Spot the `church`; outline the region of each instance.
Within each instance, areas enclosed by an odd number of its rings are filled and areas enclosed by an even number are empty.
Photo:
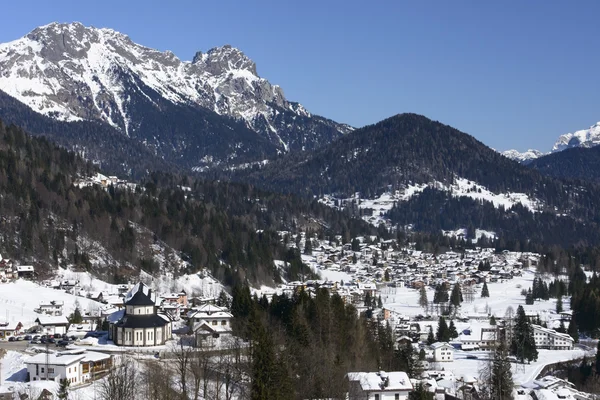
[[[162,345],[168,340],[172,339],[172,328],[170,319],[167,316],[157,313],[156,296],[153,292],[152,289],[140,282],[126,295],[124,302],[125,306],[122,317],[111,323],[109,331],[109,339],[113,341],[116,345],[125,346],[155,346]]]

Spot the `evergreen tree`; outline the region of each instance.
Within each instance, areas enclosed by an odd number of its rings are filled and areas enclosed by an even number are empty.
[[[59,388],[57,394],[57,398],[61,400],[68,400],[69,396],[69,388],[70,384],[69,380],[65,379],[61,379],[59,384]]]
[[[497,322],[496,323],[496,319],[494,315],[493,314],[490,318],[490,321],[489,322],[491,326],[495,326]]]
[[[574,315],[573,314],[570,322],[568,326],[567,332],[573,339],[575,343],[579,343],[579,336],[578,329]]]
[[[534,304],[534,299],[533,292],[531,288],[530,287],[526,295],[525,303],[526,305],[530,305]]]
[[[364,297],[364,306],[370,308],[371,308],[372,304],[372,297],[370,291],[367,291]]]
[[[458,333],[453,321],[452,319],[451,321],[448,330],[448,335],[449,339],[454,339],[458,337]]]
[[[490,385],[490,394],[492,400],[507,400],[512,399],[513,384],[511,367],[506,348],[503,342],[500,342],[499,346],[495,349],[491,368]]]
[[[562,333],[566,333],[567,331],[563,320],[561,320],[559,326],[559,328],[555,331]]]
[[[70,324],[79,324],[83,322],[83,318],[79,307],[79,303],[77,303],[75,309],[68,319]]]
[[[463,300],[462,292],[459,283],[455,284],[452,290],[450,297],[450,301],[452,305],[456,308],[459,307]]]
[[[409,394],[408,399],[409,400],[433,400],[434,398],[434,394],[428,391],[426,387],[420,382],[419,382]]]
[[[434,335],[433,330],[431,325],[429,328],[428,336],[426,342],[429,345],[433,344],[436,341]]]
[[[449,329],[445,319],[442,315],[439,318],[437,331],[436,334],[436,341],[439,342],[447,342],[449,339]]]
[[[428,301],[427,294],[424,284],[419,290],[419,306],[425,310],[426,310],[428,306]]]
[[[421,361],[425,361],[426,357],[426,353],[424,349],[422,347],[419,352],[419,360]]]
[[[511,354],[515,356],[522,364],[526,359],[528,362],[537,360],[538,354],[533,334],[533,329],[528,319],[525,314],[523,307],[520,305],[518,306],[513,331],[513,336],[511,346]]]
[[[489,290],[487,284],[488,283],[484,281],[483,287],[482,289],[481,296],[482,298],[486,298],[490,296],[489,294]]]
[[[445,303],[449,301],[448,289],[447,289],[445,284],[439,284],[437,285],[436,285],[433,302],[435,304]]]
[[[563,304],[562,297],[560,294],[557,299],[556,307],[556,311],[557,313],[561,313],[563,310]]]

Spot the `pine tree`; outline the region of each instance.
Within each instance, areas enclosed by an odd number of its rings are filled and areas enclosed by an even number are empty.
[[[79,324],[83,322],[83,319],[79,306],[78,302],[74,311],[71,315],[70,315],[68,319],[71,324]]]
[[[370,291],[367,291],[364,298],[364,306],[370,308],[371,308],[372,304],[372,297]]]
[[[557,299],[556,307],[556,311],[557,313],[561,313],[563,310],[563,304],[562,297],[560,294]]]
[[[449,339],[449,330],[448,326],[444,317],[440,316],[439,318],[437,331],[436,334],[436,341],[439,342],[447,342]]]
[[[458,333],[453,321],[452,319],[451,321],[448,330],[448,335],[449,339],[453,339],[458,337]]]
[[[429,392],[421,382],[419,382],[409,394],[408,396],[408,400],[433,400],[434,398],[434,393]]]
[[[492,400],[507,400],[512,399],[513,384],[511,366],[504,343],[500,342],[494,353],[491,369],[490,384],[490,392]]]
[[[511,354],[517,357],[518,360],[523,363],[526,359],[528,362],[537,360],[538,354],[533,334],[533,329],[528,319],[525,314],[523,307],[520,304],[517,310],[511,347]]]
[[[383,305],[381,295],[379,295],[377,301],[377,307],[379,308],[383,308]]]
[[[69,394],[69,388],[70,384],[69,380],[65,379],[61,379],[59,385],[58,393],[57,394],[57,398],[61,400],[68,400]]]
[[[486,298],[490,296],[489,294],[489,290],[487,284],[488,283],[484,281],[484,284],[482,289],[481,296],[482,298]]]
[[[578,328],[576,323],[575,316],[573,315],[570,322],[568,327],[567,332],[573,339],[575,343],[579,343],[579,337]]]
[[[419,294],[419,306],[425,310],[426,310],[428,306],[428,302],[427,293],[425,287],[426,286],[421,286]]]
[[[490,318],[490,321],[489,322],[491,326],[495,326],[497,322],[496,323],[496,319],[494,315],[493,314]]]
[[[451,303],[455,308],[461,306],[459,305],[463,302],[463,298],[461,289],[459,284],[455,284],[453,288],[451,293],[450,300]]]
[[[434,335],[433,330],[431,325],[429,328],[429,331],[426,343],[429,345],[433,344],[436,341]]]

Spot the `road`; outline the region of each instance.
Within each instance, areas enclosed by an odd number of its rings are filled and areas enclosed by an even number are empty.
[[[6,341],[0,341],[0,348],[8,350],[19,351],[24,351],[29,345],[28,341],[22,340],[24,341],[16,341],[12,342]]]

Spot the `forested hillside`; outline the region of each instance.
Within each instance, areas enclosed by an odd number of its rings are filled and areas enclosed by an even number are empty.
[[[161,268],[172,268],[174,273],[191,272],[206,268],[218,278],[229,284],[247,279],[252,282],[278,281],[282,275],[294,280],[302,269],[298,252],[285,249],[277,230],[309,230],[320,235],[341,234],[351,235],[371,233],[373,228],[358,220],[351,219],[342,213],[304,199],[261,192],[248,185],[210,182],[169,174],[154,174],[134,188],[122,186],[103,187],[98,184],[80,188],[73,183],[97,173],[95,167],[69,152],[56,146],[45,139],[32,138],[19,128],[0,123],[0,192],[1,235],[0,250],[3,256],[39,264],[46,272],[58,265],[74,264],[78,268],[90,270],[116,281],[142,269],[155,274]],[[186,260],[185,271],[177,270],[177,265],[157,261],[157,249],[162,249]],[[275,270],[274,259],[288,261],[288,270]]]
[[[527,166],[540,171],[542,174],[558,178],[577,179],[600,183],[600,146],[595,146],[590,148],[578,147],[571,148],[562,151],[544,156],[530,162]]]

